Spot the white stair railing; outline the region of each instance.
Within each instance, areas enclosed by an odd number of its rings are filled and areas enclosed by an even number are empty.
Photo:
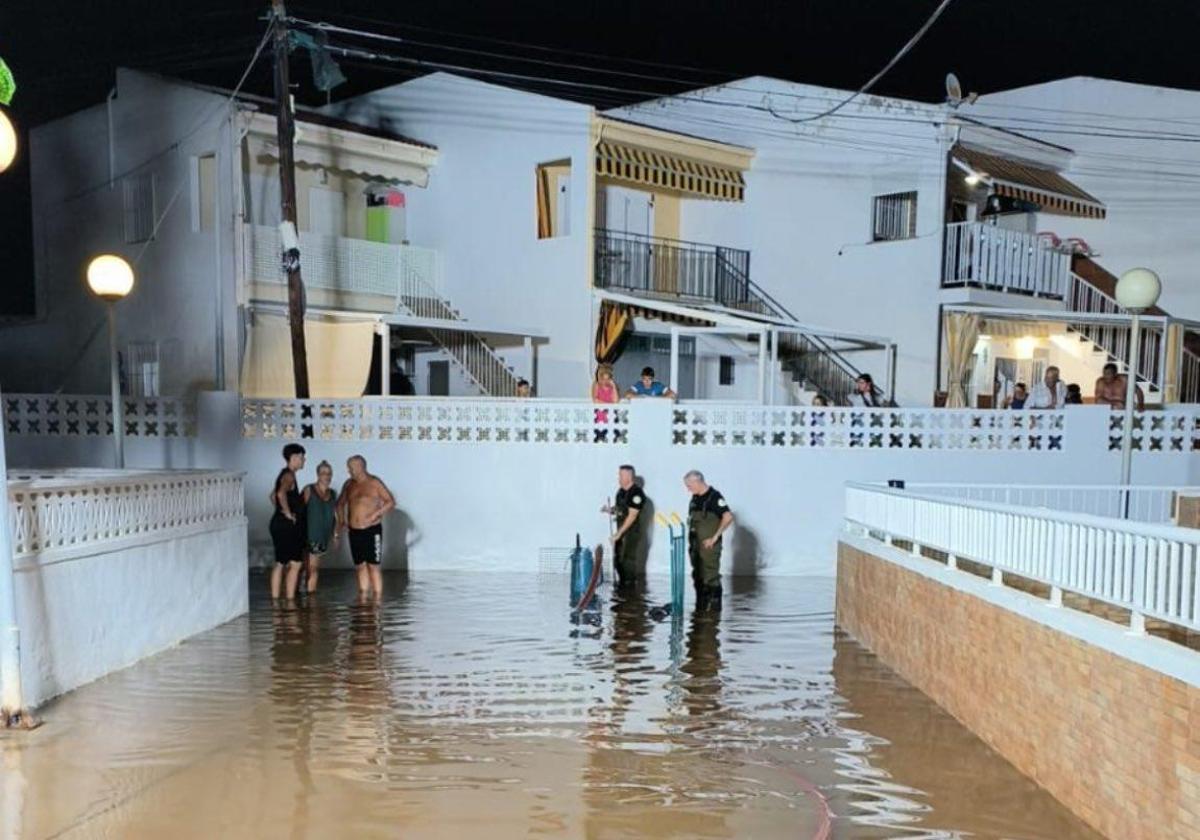
[[[1080,323],[1068,323],[1068,328],[1089,340],[1123,370],[1128,363],[1129,353],[1130,329],[1123,324]],[[1115,299],[1077,274],[1071,273],[1068,299],[1070,311],[1109,315],[1125,314]],[[1150,326],[1144,326],[1139,336],[1139,355],[1137,377],[1141,382],[1156,390],[1162,390],[1162,368],[1163,338],[1161,330]]]
[[[419,247],[300,232],[301,257],[305,287],[343,294],[342,305],[353,307],[356,303],[367,311],[403,311],[416,318],[460,322],[465,320],[442,294],[439,279],[438,255],[436,251]],[[518,378],[489,344],[475,333],[446,329],[428,329],[435,341],[487,396],[510,396],[515,394]],[[273,227],[246,225],[246,268],[250,282],[284,285],[287,281],[280,266],[280,239],[278,230]]]

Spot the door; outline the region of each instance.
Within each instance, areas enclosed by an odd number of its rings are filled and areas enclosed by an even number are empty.
[[[309,204],[309,219],[308,230],[314,233],[327,236],[341,237],[345,235],[345,195],[340,191],[311,187],[308,192]]]
[[[604,227],[610,232],[607,257],[614,285],[623,288],[648,291],[654,288],[654,246],[651,239],[653,232],[653,194],[631,188],[607,185],[604,189]]]
[[[429,396],[449,396],[449,361],[442,360],[428,362],[429,382]]]

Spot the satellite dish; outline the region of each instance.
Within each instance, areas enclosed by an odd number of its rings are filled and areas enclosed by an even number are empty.
[[[945,84],[948,103],[949,102],[954,105],[960,104],[963,99],[962,87],[958,78],[952,71],[946,75]]]

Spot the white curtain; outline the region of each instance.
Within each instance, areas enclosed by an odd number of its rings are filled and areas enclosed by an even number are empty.
[[[966,393],[964,383],[979,335],[981,318],[976,314],[952,312],[945,315],[944,330],[946,349],[948,388],[946,408],[960,408],[967,407]]]
[[[310,391],[313,398],[356,398],[362,396],[369,376],[376,321],[305,320],[305,333]],[[247,345],[242,367],[241,388],[242,396],[268,398],[294,397],[295,393],[289,325],[286,316],[256,313],[247,334]]]

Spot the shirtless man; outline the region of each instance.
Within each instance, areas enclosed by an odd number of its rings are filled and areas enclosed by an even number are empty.
[[[367,472],[365,459],[358,454],[348,460],[347,465],[350,477],[344,484],[339,499],[339,522],[349,529],[349,543],[357,577],[360,594],[366,596],[373,592],[376,599],[382,597],[382,577],[380,565],[382,558],[382,520],[395,506],[395,499],[382,481]]]
[[[1118,375],[1117,364],[1109,363],[1103,367],[1103,374],[1095,383],[1095,404],[1100,405],[1108,405],[1114,410],[1124,410],[1128,383],[1126,375]],[[1144,396],[1139,386],[1135,386],[1135,407],[1139,412],[1144,410]]]

